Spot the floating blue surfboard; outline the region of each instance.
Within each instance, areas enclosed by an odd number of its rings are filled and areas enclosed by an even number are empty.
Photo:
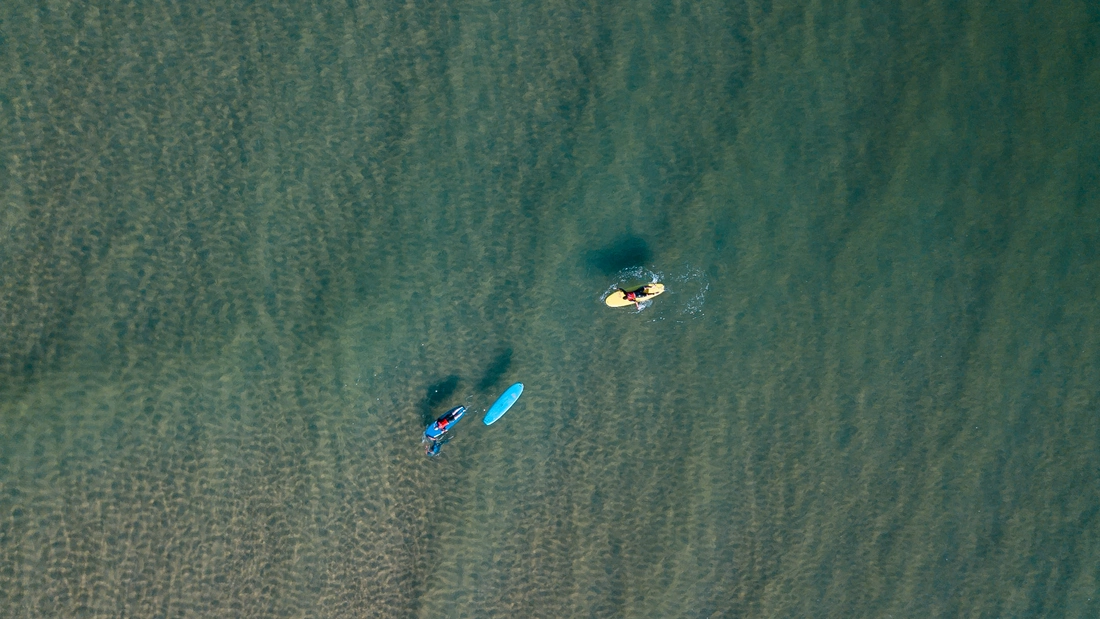
[[[520,396],[523,390],[523,383],[516,383],[507,389],[494,403],[487,412],[483,420],[485,425],[490,425],[496,421],[510,409]]]

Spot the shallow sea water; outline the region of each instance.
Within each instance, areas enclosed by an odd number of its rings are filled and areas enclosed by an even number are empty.
[[[33,3],[17,0],[0,9],[0,615],[7,617],[930,617],[1094,617],[1100,614],[1100,99],[1100,12],[1093,3],[586,2],[324,3]],[[460,403],[472,409],[438,459],[425,458],[418,438],[427,420]],[[600,299],[616,285],[656,280],[669,289],[641,311],[606,309]],[[517,406],[490,428],[479,419],[496,394],[516,380],[527,386]]]

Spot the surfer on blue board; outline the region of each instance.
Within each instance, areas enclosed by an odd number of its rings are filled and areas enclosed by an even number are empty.
[[[443,444],[448,441],[450,437],[447,433],[462,417],[467,409],[463,406],[458,406],[448,411],[437,419],[425,429],[422,442],[426,443],[426,455],[431,456],[438,455]]]

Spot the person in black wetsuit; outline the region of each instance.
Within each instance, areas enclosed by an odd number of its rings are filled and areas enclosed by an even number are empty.
[[[452,420],[453,420],[466,410],[462,408],[455,408],[438,418],[435,423],[438,430],[445,431]]]
[[[641,308],[640,302],[644,300],[644,297],[648,296],[647,291],[648,285],[643,286],[635,289],[628,292],[627,290],[620,288],[619,290],[623,293],[626,300],[633,302],[638,310]]]
[[[443,443],[447,442],[449,439],[447,432],[454,421],[458,419],[466,410],[464,407],[456,407],[441,416],[428,427],[424,435],[423,440],[426,444],[426,455],[430,456],[434,456],[438,454]],[[434,431],[439,433],[434,436],[428,434],[429,431]]]

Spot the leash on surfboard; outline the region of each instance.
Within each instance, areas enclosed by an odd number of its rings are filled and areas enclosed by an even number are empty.
[[[427,456],[432,457],[440,455],[442,446],[451,440],[452,436],[448,432],[436,438],[423,437],[422,441],[425,445],[425,452]]]

